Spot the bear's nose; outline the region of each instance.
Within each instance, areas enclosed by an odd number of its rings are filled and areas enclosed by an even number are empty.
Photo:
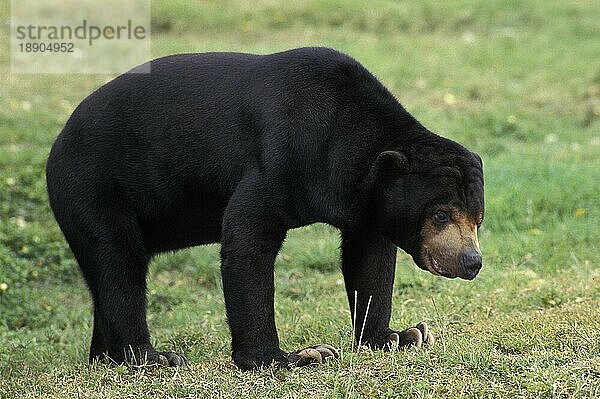
[[[460,260],[462,266],[466,274],[466,278],[470,280],[476,277],[478,273],[482,266],[482,258],[481,254],[477,251],[473,250],[468,250],[461,255]]]

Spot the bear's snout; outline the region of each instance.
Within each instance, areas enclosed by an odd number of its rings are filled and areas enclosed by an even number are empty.
[[[475,278],[479,272],[482,266],[482,255],[477,251],[472,249],[466,251],[461,254],[460,259],[460,265],[464,273],[460,277],[469,280],[471,280]]]
[[[482,266],[482,259],[477,236],[477,222],[459,209],[453,209],[449,207],[448,213],[453,215],[446,223],[440,223],[430,219],[424,223],[421,233],[422,240],[421,245],[421,263],[424,269],[428,270],[434,274],[449,278],[457,277],[468,280],[474,279],[478,274]]]

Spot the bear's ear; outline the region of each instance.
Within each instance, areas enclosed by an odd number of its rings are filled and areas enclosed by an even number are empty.
[[[375,180],[380,180],[389,181],[395,179],[409,170],[409,163],[407,158],[403,153],[396,151],[383,151],[377,158],[373,167],[374,175]]]

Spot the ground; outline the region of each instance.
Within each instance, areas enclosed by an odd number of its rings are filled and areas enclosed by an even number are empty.
[[[485,162],[487,216],[479,235],[485,266],[474,282],[441,279],[417,269],[406,255],[399,253],[392,327],[403,328],[425,319],[437,335],[437,345],[431,349],[394,353],[369,352],[352,346],[350,319],[339,268],[338,233],[325,224],[292,231],[276,263],[276,315],[283,348],[297,348],[323,341],[341,347],[341,360],[285,373],[271,369],[247,373],[236,370],[229,356],[230,347],[219,277],[218,245],[161,256],[151,265],[149,292],[150,326],[157,348],[184,351],[193,365],[180,369],[133,369],[86,364],[91,318],[89,297],[67,246],[50,213],[45,193],[44,164],[51,144],[77,103],[110,76],[9,75],[7,45],[0,48],[0,355],[0,397],[71,397],[78,395],[89,398],[162,397],[314,397],[499,397],[600,397],[600,221],[600,67],[600,9],[592,1],[444,2],[340,1],[285,2],[286,8],[273,1],[234,2],[167,0],[153,3],[153,56],[179,52],[225,50],[265,53],[306,45],[327,45],[351,54],[379,77],[414,115],[430,129],[462,143],[481,154]],[[8,1],[0,1],[0,19],[8,27]],[[7,28],[0,30],[0,41],[7,42]]]

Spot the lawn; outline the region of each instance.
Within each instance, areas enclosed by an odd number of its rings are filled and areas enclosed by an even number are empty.
[[[485,266],[475,281],[444,280],[417,269],[408,256],[399,251],[392,326],[400,330],[426,319],[438,338],[434,348],[388,353],[353,347],[350,315],[339,269],[339,232],[323,224],[291,231],[276,264],[276,318],[283,348],[294,349],[324,341],[341,349],[340,360],[287,372],[271,369],[243,373],[233,366],[220,280],[218,246],[201,247],[156,257],[149,278],[149,322],[156,347],[184,351],[192,365],[179,369],[135,369],[86,364],[91,329],[91,301],[70,252],[50,212],[45,191],[44,165],[51,145],[74,108],[88,94],[111,77],[94,75],[10,75],[8,41],[9,3],[0,0],[0,166],[0,397],[62,398],[217,397],[360,397],[459,398],[463,397],[600,398],[600,16],[600,8],[595,1],[373,1],[311,0],[303,2],[260,0],[251,2],[166,0],[153,2],[153,56],[192,51],[236,51],[267,53],[308,45],[325,45],[346,52],[368,67],[425,126],[478,152],[485,161],[486,219],[479,235]]]

